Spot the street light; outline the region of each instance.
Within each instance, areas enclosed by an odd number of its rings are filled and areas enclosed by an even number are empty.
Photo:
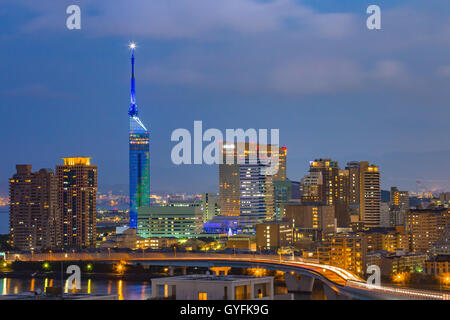
[[[402,283],[406,281],[407,279],[408,274],[403,272],[399,272],[393,275],[393,281],[398,283]]]
[[[123,264],[122,263],[121,261],[120,263],[116,265],[116,269],[117,273],[122,274],[124,273],[125,268]]]
[[[446,286],[450,285],[450,273],[443,273],[441,276],[440,282]]]

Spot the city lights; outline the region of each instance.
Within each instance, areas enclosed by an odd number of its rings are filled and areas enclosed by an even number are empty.
[[[441,276],[441,277],[440,281],[445,285],[450,285],[450,273],[443,273]]]
[[[398,272],[392,276],[392,280],[396,283],[404,283],[408,281],[410,277],[410,273],[406,272]]]
[[[118,274],[123,274],[125,271],[125,264],[122,262],[119,263],[115,265],[115,269]]]
[[[100,0],[54,5],[8,0],[0,10],[3,47],[0,78],[2,155],[0,164],[0,300],[74,300],[145,300],[153,318],[159,306],[167,319],[228,316],[244,319],[259,312],[276,319],[291,305],[296,318],[307,316],[312,300],[450,300],[450,172],[448,168],[450,57],[448,6],[435,1],[384,1],[371,5],[350,1],[241,0],[192,1],[129,1],[118,5],[114,1]],[[35,316],[64,315],[50,308],[41,312],[30,307]],[[352,307],[332,310],[333,315],[355,316]],[[315,318],[327,318],[323,312],[333,307],[318,307]],[[305,309],[294,300],[308,300]],[[22,308],[4,308],[17,314]],[[392,310],[374,307],[387,315]]]

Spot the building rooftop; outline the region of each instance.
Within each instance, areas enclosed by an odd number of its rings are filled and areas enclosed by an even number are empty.
[[[231,281],[254,280],[272,280],[274,277],[261,277],[242,275],[200,275],[185,275],[170,277],[158,278],[153,280],[169,280],[174,281],[172,280],[181,281],[228,281],[233,282]]]
[[[386,234],[392,232],[392,231],[396,231],[396,228],[394,227],[375,227],[367,230],[361,231],[361,232],[365,234],[382,233]]]
[[[379,256],[384,258],[393,259],[403,257],[423,256],[427,254],[423,253],[415,253],[404,251],[391,252],[384,250],[379,250],[377,251],[369,252],[368,251],[367,256]]]
[[[410,209],[409,211],[413,213],[427,213],[431,212],[438,213],[444,212],[448,210],[450,210],[449,208],[441,207],[435,207],[433,208],[415,209]]]
[[[265,221],[257,224],[264,225],[271,225],[284,224],[289,223],[287,224],[292,224],[292,222],[288,220],[276,220],[272,221]]]
[[[433,257],[426,261],[437,262],[450,262],[450,255],[438,255]]]
[[[66,157],[61,159],[63,160],[65,166],[69,166],[84,165],[89,166],[91,158],[89,157]]]
[[[33,292],[24,292],[24,293],[4,295],[0,296],[0,300],[117,300],[117,295],[90,294],[82,293],[74,293],[64,294],[63,297],[59,295],[36,294]]]

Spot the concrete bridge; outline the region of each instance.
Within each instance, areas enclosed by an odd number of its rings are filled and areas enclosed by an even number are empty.
[[[166,266],[170,268],[179,267],[207,267],[211,269],[236,267],[237,268],[258,268],[285,272],[285,278],[288,291],[307,292],[312,292],[314,281],[319,280],[323,282],[327,299],[419,299],[450,300],[450,294],[415,289],[384,286],[376,286],[367,284],[363,279],[341,268],[320,264],[317,260],[294,257],[252,254],[194,253],[176,252],[172,253],[142,252],[135,251],[127,253],[114,252],[82,253],[74,252],[42,253],[8,253],[5,258],[9,261],[19,260],[24,261],[92,261],[116,263],[122,261],[133,264],[139,263],[145,265]],[[300,280],[294,275],[300,275]]]

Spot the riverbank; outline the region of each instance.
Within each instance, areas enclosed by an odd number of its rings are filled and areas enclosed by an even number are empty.
[[[61,278],[62,271],[67,278],[66,270],[69,265],[77,265],[80,269],[82,277],[93,279],[115,280],[148,281],[153,278],[164,277],[172,275],[180,275],[185,272],[194,273],[200,273],[204,274],[208,269],[204,268],[175,268],[172,270],[166,267],[160,266],[146,266],[138,264],[114,263],[79,261],[65,261],[65,263],[48,261],[41,262],[15,261],[0,267],[0,278],[12,278],[29,279],[34,278],[38,279],[45,278]]]
[[[149,281],[153,278],[164,277],[168,275],[164,274],[122,274],[123,275],[112,273],[96,273],[83,273],[82,276],[83,277],[95,280],[115,280],[138,281]],[[52,278],[56,279],[61,278],[61,272],[42,272],[32,273],[28,271],[12,271],[8,272],[0,272],[0,278],[30,279],[39,279]],[[64,279],[68,275],[64,273]]]

